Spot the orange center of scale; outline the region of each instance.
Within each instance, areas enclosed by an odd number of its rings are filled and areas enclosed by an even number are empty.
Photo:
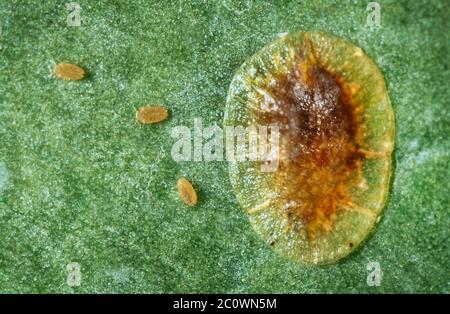
[[[360,129],[357,106],[355,105],[349,88],[339,77],[328,72],[318,65],[307,65],[303,63],[287,74],[279,74],[272,83],[263,87],[272,100],[269,105],[265,104],[265,110],[260,110],[255,114],[260,125],[278,125],[280,129],[280,159],[279,167],[272,177],[272,183],[277,192],[276,205],[288,219],[292,226],[301,226],[309,239],[314,239],[319,233],[331,231],[341,206],[350,200],[348,192],[357,181],[361,172],[361,162],[363,157],[358,151],[358,141]]]

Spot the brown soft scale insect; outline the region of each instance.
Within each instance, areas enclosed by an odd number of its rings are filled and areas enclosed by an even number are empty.
[[[64,80],[80,80],[84,78],[85,77],[85,73],[84,69],[76,65],[67,63],[60,63],[55,65],[54,72],[57,77]]]
[[[248,214],[254,229],[275,251],[296,261],[306,264],[327,264],[335,262],[356,249],[363,241],[378,222],[387,198],[391,172],[391,155],[394,144],[395,125],[393,112],[382,74],[370,58],[358,47],[344,40],[322,32],[313,31],[289,34],[264,48],[242,66],[236,74],[230,86],[224,124],[228,126],[251,125],[279,125],[280,138],[277,170],[269,173],[260,171],[260,162],[246,162],[230,164],[230,179],[239,201]]]
[[[182,200],[185,204],[189,206],[193,206],[197,204],[197,195],[195,190],[190,182],[185,178],[180,178],[177,182],[177,187],[179,195]]]
[[[162,106],[147,106],[139,109],[136,113],[136,118],[140,123],[147,124],[151,124],[160,122],[168,118],[168,112],[166,108]]]

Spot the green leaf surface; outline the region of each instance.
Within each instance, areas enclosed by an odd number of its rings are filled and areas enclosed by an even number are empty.
[[[68,10],[65,1],[5,1],[0,5],[0,292],[322,292],[448,292],[450,288],[450,223],[449,206],[450,112],[449,1],[381,1],[381,27],[372,28],[367,25],[367,3],[363,1],[141,1],[78,1],[81,8],[80,27],[67,25]],[[175,162],[171,157],[171,129],[182,124],[192,129],[195,118],[202,118],[204,126],[222,125],[227,92],[235,71],[245,60],[284,32],[313,29],[321,30],[349,40],[364,50],[383,71],[396,118],[395,170],[388,205],[374,235],[356,252],[337,264],[324,267],[306,267],[286,260],[267,248],[252,229],[232,190],[226,162]],[[170,109],[170,119],[156,125],[142,126],[134,121],[135,109],[148,104],[163,104]],[[78,82],[62,81],[52,75],[53,64],[59,62],[77,63],[88,71],[87,78]],[[175,181],[183,176],[192,181],[199,195],[199,205],[188,209],[178,198]],[[382,271],[381,286],[370,286],[367,282],[370,262],[378,262]],[[67,265],[74,261],[80,265],[81,286],[69,287]]]

